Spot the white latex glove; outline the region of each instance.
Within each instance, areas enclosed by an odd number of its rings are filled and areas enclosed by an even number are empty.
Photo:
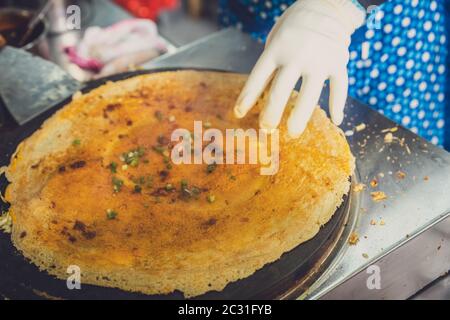
[[[254,105],[272,78],[275,74],[268,101],[260,116],[260,126],[264,129],[273,129],[279,126],[285,107],[296,84],[301,76],[303,82],[296,104],[288,120],[288,131],[290,136],[299,137],[303,132],[319,100],[325,80],[330,79],[330,112],[333,122],[338,125],[342,123],[344,116],[343,110],[347,96],[348,86],[348,79],[347,66],[349,59],[349,54],[348,50],[353,32],[364,23],[365,17],[364,9],[351,0],[298,0],[280,18],[269,35],[265,50],[253,70],[237,102],[234,112],[237,118],[243,118]]]

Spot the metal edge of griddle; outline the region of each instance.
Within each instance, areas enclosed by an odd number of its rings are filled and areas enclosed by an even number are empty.
[[[356,167],[352,180],[352,185],[350,194],[349,211],[346,223],[335,246],[331,248],[329,254],[326,258],[324,264],[326,267],[315,280],[314,282],[309,284],[307,290],[294,292],[291,298],[302,300],[307,300],[312,298],[313,294],[317,288],[317,285],[329,277],[329,276],[344,258],[345,254],[349,247],[349,240],[351,235],[357,227],[360,220],[360,211],[361,195],[359,192],[355,192],[355,187],[361,180],[361,178],[358,170]]]
[[[310,290],[316,282],[320,281],[334,265],[341,261],[346,250],[345,244],[347,243],[351,233],[355,229],[358,219],[359,198],[358,193],[354,192],[354,188],[360,179],[356,178],[359,176],[357,170],[352,177],[352,182],[349,194],[349,199],[346,205],[345,211],[346,209],[345,215],[341,222],[340,228],[335,234],[331,244],[327,249],[326,247],[323,255],[311,269],[311,272],[305,277],[300,279],[288,290],[283,294],[276,299],[283,300],[301,299],[299,300],[307,299]]]

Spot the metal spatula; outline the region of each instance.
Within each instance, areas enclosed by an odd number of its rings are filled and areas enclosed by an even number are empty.
[[[52,63],[32,55],[25,51],[6,46],[0,50],[0,95],[7,108],[15,120],[21,125],[34,118],[38,115],[70,96],[81,88],[81,84],[56,65]]]

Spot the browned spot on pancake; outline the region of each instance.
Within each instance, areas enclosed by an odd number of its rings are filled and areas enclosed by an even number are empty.
[[[26,231],[22,231],[24,232],[21,232],[20,237],[22,239],[26,237],[27,236],[27,232]]]
[[[88,229],[88,227],[82,222],[77,220],[74,224],[73,229],[80,232],[85,239],[90,240],[96,237],[96,232]]]
[[[161,172],[160,170],[159,175],[161,179],[161,181],[165,181],[169,176],[170,172],[169,174],[169,171],[165,170],[162,171]]]
[[[103,118],[108,119],[108,113],[110,113],[121,107],[121,104],[115,103],[111,104],[108,104],[103,110]]]
[[[217,220],[216,218],[212,218],[202,223],[202,228],[206,229],[211,227],[217,224]]]
[[[79,161],[72,163],[70,166],[71,169],[78,169],[82,168],[86,166],[86,161]]]
[[[76,242],[76,240],[77,240],[74,236],[70,235],[68,236],[68,240],[72,243]]]
[[[150,195],[155,196],[167,196],[172,193],[176,192],[176,190],[175,189],[169,190],[168,190],[165,188],[159,188]]]
[[[86,226],[83,222],[79,221],[76,221],[73,227],[74,230],[82,231],[82,232],[86,230]]]
[[[166,137],[162,135],[160,135],[157,140],[158,143],[163,146],[166,145],[168,145],[170,142],[170,140]]]
[[[67,236],[68,241],[72,243],[76,242],[77,239],[71,234],[69,232],[67,227],[65,226],[64,226],[61,232],[61,234],[65,236],[66,238]]]
[[[108,106],[105,109],[106,112],[111,112],[115,110],[120,108],[121,106],[121,104],[117,103],[113,104],[106,105]]]
[[[40,162],[37,163],[31,166],[31,169],[37,169],[39,167],[40,163]]]

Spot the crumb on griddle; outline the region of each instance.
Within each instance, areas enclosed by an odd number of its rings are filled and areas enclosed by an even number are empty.
[[[383,133],[394,133],[398,131],[398,127],[394,127],[392,128],[388,128],[381,131]]]
[[[9,213],[10,212],[5,212],[1,214],[0,215],[0,231],[2,231],[5,233],[11,233],[12,229],[12,219]]]
[[[366,189],[366,185],[361,183],[357,184],[354,187],[354,192],[357,193],[364,191]]]
[[[354,246],[355,245],[359,242],[360,238],[359,239],[359,234],[357,232],[353,232],[350,236],[348,241],[350,245]]]
[[[387,144],[391,144],[394,140],[394,137],[392,133],[390,132],[386,134],[384,138],[384,142]]]
[[[376,188],[379,184],[378,180],[375,178],[370,182],[370,184],[372,188]]]
[[[361,123],[361,124],[355,127],[356,132],[359,132],[364,131],[367,127],[365,123]]]
[[[396,175],[397,179],[402,180],[406,178],[406,173],[405,173],[402,171],[398,171]]]
[[[386,200],[387,198],[387,197],[385,193],[381,191],[376,191],[371,193],[372,200],[376,202],[380,202]]]

